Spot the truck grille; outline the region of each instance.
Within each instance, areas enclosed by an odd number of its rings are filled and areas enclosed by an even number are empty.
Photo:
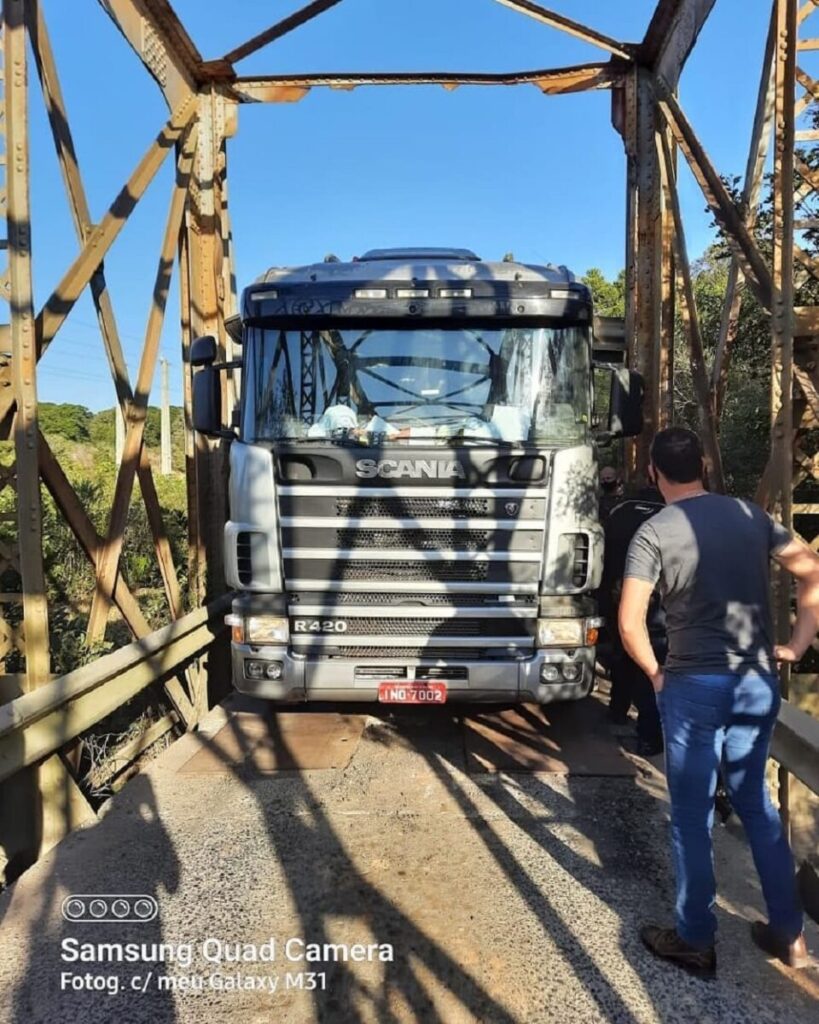
[[[285,486],[279,491],[281,561],[291,622],[291,644],[300,655],[324,658],[364,659],[377,667],[383,658],[392,661],[443,660],[458,663],[532,657],[548,499],[545,488],[492,486],[491,473],[479,488],[422,486],[416,494],[410,486],[358,490],[329,484]],[[573,550],[566,562],[573,565]]]
[[[487,562],[438,562],[426,561],[420,562],[360,560],[337,562],[334,571],[334,578],[341,581],[355,581],[378,580],[385,581],[400,580],[431,582],[483,582],[488,578],[489,566]]]
[[[355,498],[336,498],[336,515],[346,517],[437,518],[463,518],[487,516],[491,514],[490,500],[481,498],[385,498],[355,497]]]
[[[392,549],[480,551],[486,550],[489,545],[491,535],[489,530],[480,530],[412,529],[402,530],[372,529],[341,529],[336,531],[338,547],[342,549]]]
[[[291,605],[358,606],[390,606],[399,605],[465,607],[508,607],[505,603],[498,602],[497,597],[492,595],[463,593],[377,593],[350,591],[339,591],[328,593],[293,593],[288,595],[288,600]],[[534,608],[538,602],[537,594],[516,594],[511,608],[527,607]]]
[[[409,636],[413,637],[442,636],[455,637],[506,636],[527,640],[531,639],[531,629],[536,620],[515,618],[501,619],[469,618],[431,618],[425,619],[400,617],[388,618],[350,617],[340,621],[346,623],[345,636]],[[310,635],[307,631],[293,630],[293,639]]]
[[[439,659],[453,662],[498,659],[523,659],[531,656],[531,650],[527,648],[518,649],[510,648],[448,648],[444,646],[414,647],[400,647],[350,646],[341,648],[316,648],[316,653],[324,657],[363,658],[374,658],[408,660],[434,660]],[[306,654],[311,648],[304,648]]]

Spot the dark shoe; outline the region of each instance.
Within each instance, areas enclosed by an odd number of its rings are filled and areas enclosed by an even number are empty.
[[[609,710],[607,713],[607,720],[610,724],[619,726],[630,725],[631,723],[627,713]]]
[[[807,950],[803,933],[796,940],[789,942],[779,937],[765,922],[757,921],[751,924],[751,935],[754,942],[759,948],[769,956],[778,959],[787,966],[798,969],[808,967],[811,963],[811,958]]]
[[[707,979],[716,977],[716,954],[713,946],[703,950],[691,946],[678,935],[675,929],[647,925],[642,928],[640,934],[642,941],[653,954],[676,965],[694,975]]]

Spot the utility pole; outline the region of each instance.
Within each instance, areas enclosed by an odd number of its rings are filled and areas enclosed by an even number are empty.
[[[171,442],[170,400],[169,383],[169,363],[163,356],[161,360],[161,463],[160,467],[161,475],[170,475],[172,471]]]
[[[115,431],[115,459],[117,466],[121,465],[124,446],[125,434],[125,427],[123,411],[118,401],[114,407]]]

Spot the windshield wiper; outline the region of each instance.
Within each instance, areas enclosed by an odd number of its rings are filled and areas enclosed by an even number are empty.
[[[338,435],[340,436],[312,437],[280,437],[273,439],[277,443],[312,444],[319,444],[338,445],[343,446],[348,445],[352,446],[367,443],[365,439],[361,438],[352,437],[348,435]]]
[[[496,438],[468,435],[465,436],[446,438],[445,441],[448,446],[453,447],[468,441],[473,442],[474,446],[482,445],[490,447],[512,448],[525,445],[524,441],[516,442],[508,441]]]

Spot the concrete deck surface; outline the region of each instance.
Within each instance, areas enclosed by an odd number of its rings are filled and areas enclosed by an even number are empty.
[[[749,942],[748,921],[763,914],[760,892],[746,846],[736,828],[714,830],[720,897],[719,975],[715,982],[700,981],[655,960],[642,948],[636,931],[643,921],[670,922],[672,895],[664,780],[657,767],[635,759],[636,773],[628,775],[468,774],[460,709],[453,707],[368,715],[345,767],[264,775],[226,761],[224,770],[182,771],[230,720],[221,707],[212,712],[199,735],[186,736],[126,785],[97,824],[73,834],[0,897],[0,1021],[14,1024],[63,1021],[141,1024],[368,1022],[618,1024],[818,1024],[819,975],[813,969],[793,973],[766,960]],[[147,893],[159,902],[155,920],[128,924],[67,922],[60,913],[67,894]],[[71,963],[61,960],[63,939],[84,943],[193,944],[193,963]],[[394,961],[310,963],[285,960],[287,939],[324,944],[392,944]],[[201,945],[208,937],[228,943],[261,944],[276,938],[276,962],[206,962]],[[224,989],[237,978],[277,978],[277,990]],[[69,987],[87,974],[121,986],[118,994]],[[194,986],[186,991],[157,988],[163,975]],[[290,984],[317,985],[316,991],[285,987]]]

